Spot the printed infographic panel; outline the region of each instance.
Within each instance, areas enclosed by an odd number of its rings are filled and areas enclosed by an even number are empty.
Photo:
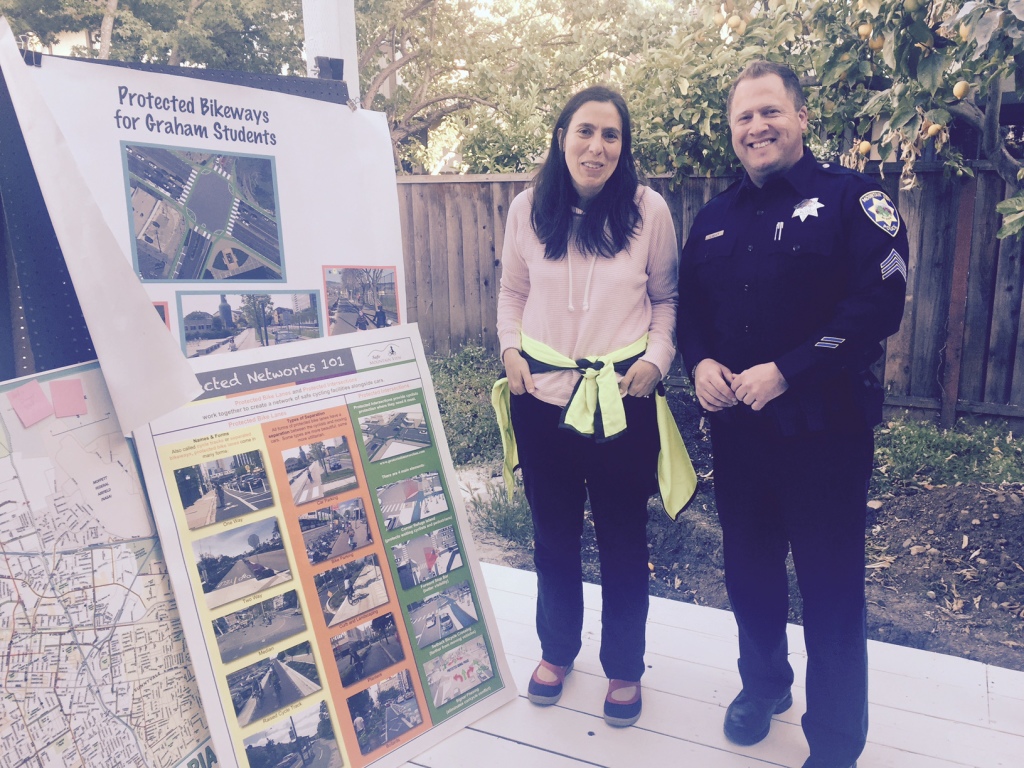
[[[193,596],[182,622],[191,646],[198,649],[196,667],[203,699],[221,703],[211,708],[211,733],[236,758],[288,760],[290,754],[272,734],[285,732],[297,748],[301,743],[281,724],[297,717],[293,732],[305,727],[325,741],[331,733],[344,766],[397,765],[515,695],[468,535],[461,495],[453,492],[453,472],[416,326],[396,326],[374,332],[314,340],[306,345],[253,350],[225,358],[205,357],[195,364],[206,394],[137,434],[139,453],[176,588]]]

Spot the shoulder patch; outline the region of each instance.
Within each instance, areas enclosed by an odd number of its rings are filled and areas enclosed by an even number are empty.
[[[892,237],[896,236],[900,228],[900,219],[894,205],[890,199],[884,192],[876,190],[861,195],[859,202],[866,216],[877,226]]]

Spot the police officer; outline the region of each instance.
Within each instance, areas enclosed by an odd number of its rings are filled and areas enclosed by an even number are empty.
[[[767,737],[772,716],[791,707],[794,673],[787,659],[788,582],[785,557],[791,548],[802,599],[807,664],[804,730],[811,752],[803,768],[850,768],[863,749],[867,731],[866,611],[864,585],[864,537],[867,490],[873,459],[873,427],[881,418],[882,389],[867,368],[880,354],[879,342],[898,329],[904,306],[908,250],[906,228],[890,199],[869,178],[833,163],[818,163],[802,142],[809,118],[798,77],[783,65],[761,61],[749,65],[733,84],[727,104],[733,147],[746,172],[742,179],[709,202],[697,216],[682,253],[677,335],[681,352],[711,426],[717,508],[723,531],[726,584],[739,630],[741,692],[727,709],[724,730],[730,741],[749,746]]]

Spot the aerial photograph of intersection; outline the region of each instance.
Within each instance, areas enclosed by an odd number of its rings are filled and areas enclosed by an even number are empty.
[[[123,144],[123,153],[130,203],[136,270],[142,280],[163,281],[245,280],[280,281],[284,279],[273,162],[271,158],[185,150],[145,145]]]

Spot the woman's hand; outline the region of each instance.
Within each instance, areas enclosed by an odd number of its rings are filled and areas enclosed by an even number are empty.
[[[511,394],[520,395],[526,393],[533,393],[535,388],[528,362],[523,358],[518,349],[510,348],[505,350],[502,357]]]
[[[662,375],[657,366],[645,360],[637,360],[628,370],[619,383],[620,395],[624,396],[629,395],[635,397],[649,397],[654,391],[657,385],[661,381]]]
[[[735,375],[725,366],[710,358],[705,358],[694,369],[694,380],[695,392],[702,407],[709,412],[717,412],[736,405],[740,402],[731,388]]]

